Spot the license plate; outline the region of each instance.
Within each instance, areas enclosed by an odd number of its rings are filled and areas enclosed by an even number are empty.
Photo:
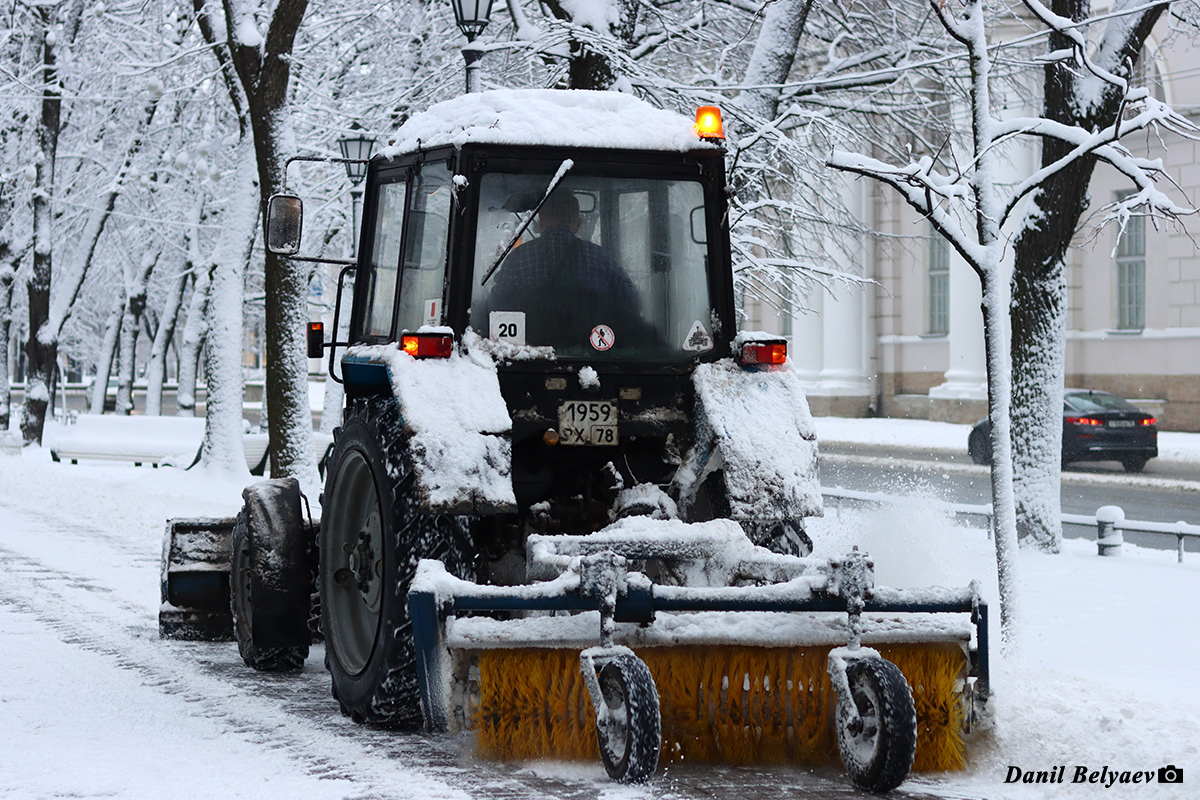
[[[559,405],[559,426],[560,444],[571,445],[616,445],[618,441],[617,414],[617,405],[615,401],[567,401]]]
[[[1130,428],[1135,427],[1135,422],[1131,420],[1112,420],[1107,423],[1108,427],[1117,428]]]

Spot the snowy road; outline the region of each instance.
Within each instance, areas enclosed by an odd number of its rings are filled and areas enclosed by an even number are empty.
[[[986,504],[990,502],[989,468],[972,464],[968,456],[950,457],[897,448],[865,448],[853,445],[826,446],[821,457],[822,486],[835,486],[854,490],[901,494],[915,493],[957,503]],[[1132,476],[1106,466],[1072,464],[1062,475],[1061,500],[1063,513],[1093,515],[1102,505],[1118,505],[1124,510],[1127,519],[1171,523],[1181,520],[1200,525],[1200,465],[1177,462],[1159,467],[1158,472]],[[1175,550],[1176,540],[1172,537],[1125,532],[1125,540],[1145,547]],[[1070,537],[1095,538],[1095,530],[1069,526],[1063,533]],[[1192,541],[1187,544],[1187,552],[1200,554],[1200,542]]]
[[[139,483],[163,477],[128,468],[74,469],[48,464],[33,466],[43,479],[15,485],[10,474],[0,475],[0,669],[0,797],[158,797],[181,793],[186,797],[425,798],[702,798],[750,800],[796,794],[820,798],[858,797],[837,769],[815,774],[796,769],[668,768],[646,788],[611,785],[599,765],[557,764],[510,766],[473,761],[467,740],[397,734],[361,728],[340,716],[331,700],[318,646],[300,676],[282,677],[254,673],[243,667],[233,645],[161,642],[156,629],[158,546],[164,507],[181,514],[216,513],[225,503],[149,491]],[[971,797],[947,786],[916,779],[898,797]],[[211,495],[236,497],[235,487],[221,486]],[[127,507],[125,515],[103,511],[104,504]]]
[[[666,766],[647,787],[613,786],[596,763],[501,765],[473,760],[467,740],[394,734],[357,727],[336,713],[317,647],[300,676],[285,678],[254,673],[242,667],[232,644],[165,643],[157,638],[158,562],[164,521],[170,516],[228,516],[240,502],[241,479],[224,483],[194,472],[53,464],[46,453],[29,452],[0,463],[0,798],[287,798],[365,800],[391,798],[560,798],[572,800],[844,798],[857,797],[840,771]],[[1022,800],[1037,798],[1192,798],[1200,768],[1200,692],[1189,678],[1200,656],[1200,629],[1193,603],[1200,585],[1200,560],[1176,565],[1173,553],[1130,548],[1121,559],[1096,558],[1094,544],[1069,542],[1059,557],[1022,552],[1025,651],[1017,658],[996,657],[997,727],[974,746],[966,773],[914,778],[893,796]],[[994,602],[994,558],[984,533],[957,528],[923,501],[912,500],[895,509],[827,516],[809,527],[822,555],[842,552],[859,543],[876,559],[878,581],[887,585],[958,585],[978,576]],[[1068,784],[1049,788],[1004,783],[1010,769],[1154,769],[1169,763],[1184,768],[1187,784],[1113,788]]]

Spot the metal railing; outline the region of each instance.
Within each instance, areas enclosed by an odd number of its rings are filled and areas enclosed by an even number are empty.
[[[1176,537],[1178,563],[1183,563],[1186,541],[1189,537],[1200,542],[1200,526],[1182,521],[1168,523],[1132,520],[1125,519],[1124,510],[1117,506],[1102,506],[1095,515],[1061,514],[1063,526],[1087,527],[1096,531],[1098,552],[1102,557],[1119,555],[1125,531]],[[858,505],[879,505],[890,501],[909,498],[881,493],[857,491],[836,487],[822,487],[823,498],[834,501],[834,508],[840,510],[843,501]],[[991,536],[992,504],[978,505],[936,501],[959,521],[981,520]]]

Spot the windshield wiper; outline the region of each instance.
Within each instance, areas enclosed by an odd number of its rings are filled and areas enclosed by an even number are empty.
[[[495,272],[503,261],[516,245],[519,240],[562,179],[573,166],[573,160],[567,158],[562,163],[546,188],[542,197],[499,255],[482,277],[480,285],[483,286]]]

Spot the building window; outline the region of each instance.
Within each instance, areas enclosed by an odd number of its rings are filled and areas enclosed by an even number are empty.
[[[944,335],[949,333],[949,280],[950,246],[943,236],[930,226],[929,241],[928,280],[928,335]]]
[[[1143,330],[1145,323],[1145,217],[1132,215],[1119,235],[1116,250],[1117,284],[1117,330]],[[1118,192],[1117,200],[1123,199],[1132,192]]]

